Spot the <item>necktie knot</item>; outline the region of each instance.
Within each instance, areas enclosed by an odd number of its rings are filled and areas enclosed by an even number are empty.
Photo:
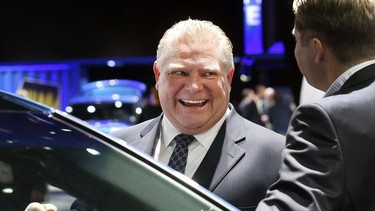
[[[187,161],[188,151],[188,145],[192,143],[192,142],[196,140],[194,136],[190,135],[182,134],[178,134],[174,139],[176,145],[169,161],[168,165],[177,171],[184,173]]]
[[[177,146],[178,145],[182,145],[187,146],[191,144],[195,139],[195,137],[191,135],[181,134],[177,135],[174,139],[174,140]]]

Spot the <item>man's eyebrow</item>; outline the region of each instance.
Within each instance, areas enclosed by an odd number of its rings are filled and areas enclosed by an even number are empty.
[[[181,64],[177,63],[170,63],[169,66],[170,68],[175,69],[181,69],[185,68],[185,66]]]

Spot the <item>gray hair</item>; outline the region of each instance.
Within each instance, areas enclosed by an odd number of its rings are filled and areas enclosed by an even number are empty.
[[[295,28],[301,33],[302,43],[306,42],[314,37],[321,39],[332,51],[338,60],[343,63],[349,63],[375,56],[375,0],[294,0],[293,4],[293,8],[295,15]]]
[[[181,21],[175,24],[165,32],[159,43],[157,50],[157,60],[159,65],[163,66],[167,58],[175,53],[175,47],[181,44],[188,44],[197,41],[204,45],[209,43],[208,47],[213,46],[217,47],[221,57],[221,62],[225,70],[225,71],[229,72],[230,69],[234,67],[233,56],[233,47],[231,42],[222,29],[212,23],[213,22],[193,19],[189,19]]]

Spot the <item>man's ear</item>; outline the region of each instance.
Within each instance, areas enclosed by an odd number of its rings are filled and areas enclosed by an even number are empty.
[[[324,45],[322,43],[318,38],[313,38],[312,40],[312,44],[314,49],[315,55],[315,60],[313,60],[317,63],[321,63],[323,59],[325,54],[325,50],[326,50]]]
[[[158,91],[158,82],[160,74],[160,72],[157,65],[157,61],[155,61],[153,65],[153,69],[154,75],[156,82],[155,87]]]
[[[229,85],[231,85],[234,73],[234,68],[231,68],[229,71],[228,76],[227,74],[228,80]]]

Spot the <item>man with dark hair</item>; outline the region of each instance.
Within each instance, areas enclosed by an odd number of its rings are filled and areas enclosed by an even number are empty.
[[[294,0],[295,21],[294,34],[296,39],[295,54],[301,72],[312,86],[325,92],[324,98],[315,103],[302,105],[293,114],[288,133],[286,147],[283,153],[283,161],[280,172],[280,179],[270,187],[266,197],[260,204],[257,210],[261,211],[276,210],[342,211],[346,210],[357,211],[375,211],[375,171],[371,170],[375,161],[375,123],[374,119],[375,111],[375,0]]]

